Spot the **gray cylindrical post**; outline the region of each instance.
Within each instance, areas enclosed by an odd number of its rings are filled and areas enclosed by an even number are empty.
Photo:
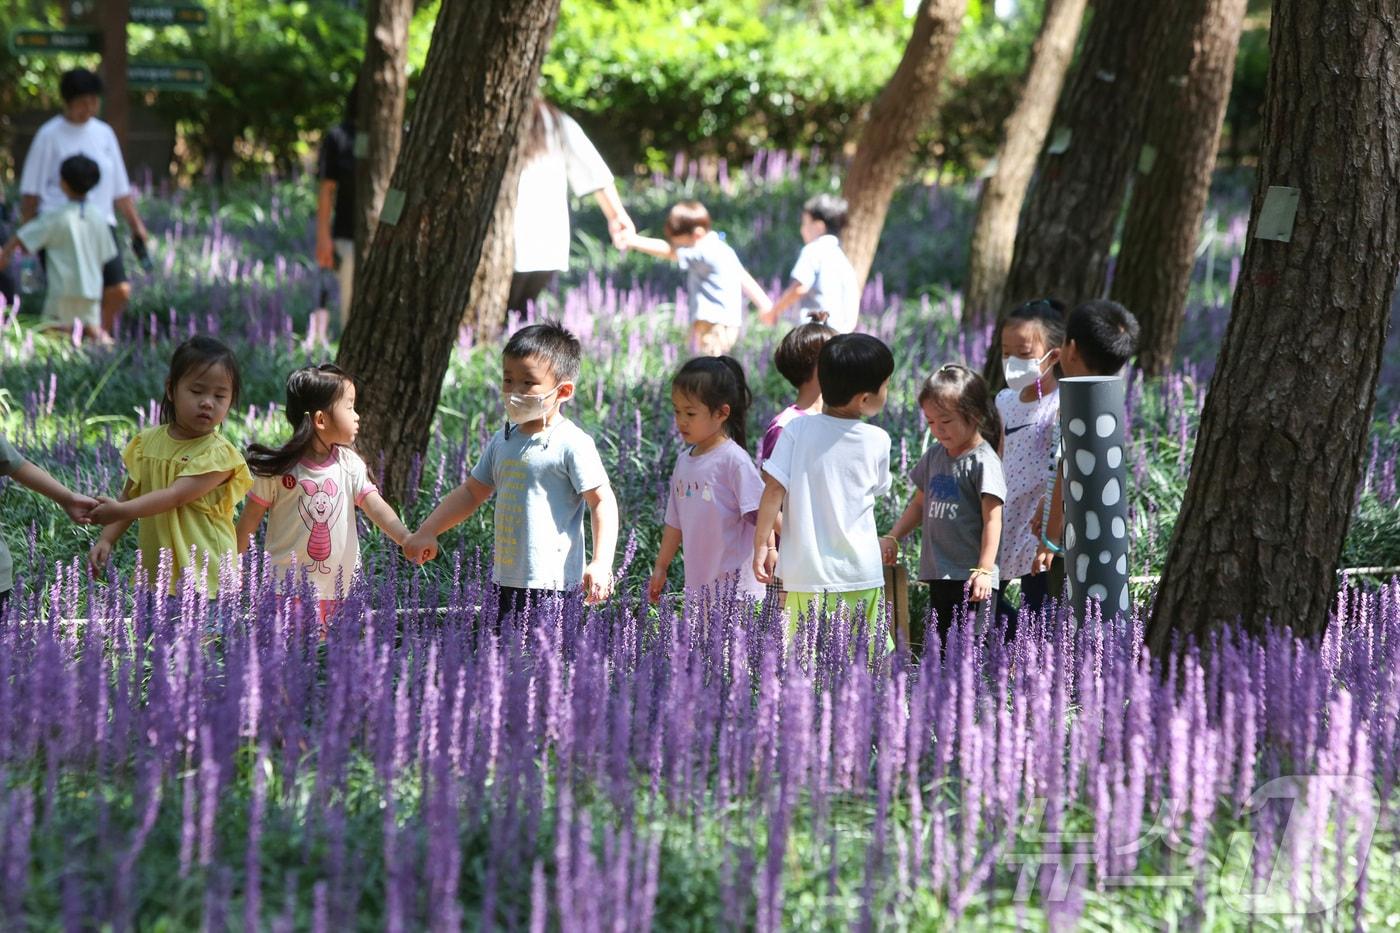
[[[1125,383],[1118,377],[1073,377],[1060,380],[1060,413],[1063,444],[1063,473],[1065,572],[1069,587],[1070,603],[1078,619],[1084,619],[1089,598],[1100,600],[1105,619],[1129,610],[1128,559],[1129,548],[1125,451]]]

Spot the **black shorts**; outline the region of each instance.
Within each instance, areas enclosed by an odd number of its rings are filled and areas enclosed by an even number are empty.
[[[116,254],[114,258],[104,264],[102,272],[104,290],[130,281],[125,271],[121,246],[117,233],[117,228],[113,225],[110,229],[116,249]],[[47,274],[46,251],[40,249],[38,256],[41,266]]]

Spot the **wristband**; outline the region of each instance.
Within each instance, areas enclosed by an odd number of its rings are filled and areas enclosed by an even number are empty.
[[[891,534],[887,534],[879,536],[879,540],[890,540],[898,546],[900,540]]]
[[[993,572],[991,569],[979,567],[974,567],[969,570],[970,576],[982,575],[991,576]]]
[[[1064,553],[1063,548],[1059,545],[1042,536],[1041,541],[1042,546],[1043,546],[1054,554],[1058,555]]]

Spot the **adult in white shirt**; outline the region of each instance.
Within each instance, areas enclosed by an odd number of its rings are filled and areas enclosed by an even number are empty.
[[[533,118],[518,185],[514,227],[515,264],[508,303],[509,310],[523,311],[546,288],[557,273],[568,269],[570,237],[569,194],[579,197],[592,194],[606,215],[614,245],[622,250],[636,228],[621,202],[612,173],[578,124],[552,104],[536,96],[532,106]]]
[[[60,187],[60,165],[70,156],[82,154],[96,162],[101,173],[99,183],[86,195],[86,205],[100,213],[116,241],[116,215],[119,210],[129,226],[135,239],[144,242],[149,234],[136,209],[124,161],[116,135],[110,126],[98,117],[103,86],[99,75],[80,67],[64,73],[60,80],[60,93],[64,101],[63,113],[43,123],[28,151],[20,178],[20,215],[24,223],[40,214],[65,208],[70,201]],[[113,334],[116,322],[131,294],[119,247],[115,258],[103,265],[102,330]]]

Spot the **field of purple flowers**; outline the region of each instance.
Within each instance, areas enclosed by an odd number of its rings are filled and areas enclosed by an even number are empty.
[[[1053,614],[1004,647],[995,634],[958,632],[944,658],[867,657],[841,626],[815,626],[786,648],[772,614],[733,604],[647,609],[638,592],[659,536],[663,489],[680,444],[669,424],[669,375],[681,358],[674,268],[607,250],[599,217],[581,212],[573,269],[550,304],[584,340],[588,355],[574,416],[596,433],[628,527],[620,596],[583,614],[550,606],[495,635],[484,586],[490,510],[447,536],[437,564],[411,569],[364,528],[367,575],[328,641],[250,562],[214,611],[190,593],[173,603],[125,588],[135,549],[128,540],[111,580],[91,581],[80,565],[91,535],[21,489],[0,485],[0,530],[11,543],[24,586],[0,632],[0,924],[41,928],[436,929],[929,929],[947,926],[1229,929],[1400,925],[1393,859],[1400,681],[1400,584],[1381,585],[1374,570],[1338,593],[1338,619],[1322,643],[1231,635],[1168,662],[1142,652],[1140,617],[1082,625]],[[162,237],[156,273],[139,281],[128,341],[107,351],[36,335],[23,309],[0,318],[0,431],[76,489],[116,491],[124,438],[152,420],[172,341],[196,330],[216,333],[240,350],[246,395],[224,428],[237,443],[284,435],[278,400],[285,371],[314,358],[297,340],[320,284],[309,268],[311,186],[279,182],[252,190],[151,194],[145,210]],[[899,366],[883,424],[896,439],[895,471],[907,472],[925,444],[914,395],[923,374],[954,358],[980,363],[989,334],[962,328],[957,290],[971,210],[970,192],[913,185],[897,199],[864,304],[866,327],[897,347]],[[1219,180],[1177,371],[1155,384],[1134,377],[1130,390],[1133,562],[1141,608],[1165,553],[1244,240],[1248,179]],[[628,205],[653,233],[673,199],[698,195],[761,282],[779,284],[798,248],[797,219],[804,193],[829,183],[830,170],[765,153],[751,164],[705,180],[687,166],[633,188]],[[497,421],[495,351],[464,334],[446,383],[436,435],[402,511],[412,526],[463,476]],[[1391,340],[1368,465],[1343,563],[1368,569],[1400,565],[1400,351]],[[755,326],[738,350],[757,392],[756,425],[784,404],[789,392],[767,358],[776,333]],[[901,483],[880,506],[886,525],[909,492]]]

